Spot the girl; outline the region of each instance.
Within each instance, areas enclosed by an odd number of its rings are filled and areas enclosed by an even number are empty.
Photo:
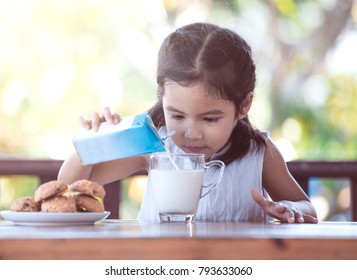
[[[209,23],[194,23],[178,29],[165,39],[159,51],[157,75],[158,93],[158,101],[149,112],[162,137],[174,129],[177,133],[165,141],[171,153],[198,153],[205,154],[207,160],[220,159],[226,164],[225,173],[219,186],[207,196],[200,200],[195,220],[218,221],[239,221],[262,222],[266,215],[284,222],[293,223],[317,223],[316,212],[309,199],[291,175],[282,156],[266,132],[255,129],[249,121],[248,115],[252,102],[256,80],[255,67],[249,45],[237,34],[227,29]],[[126,177],[141,169],[148,169],[149,156],[145,155],[116,160],[89,166],[81,166],[79,156],[75,153],[63,163],[58,179],[70,183],[79,179],[88,179],[104,184]],[[90,121],[80,117],[81,126],[97,130],[101,122],[118,123],[121,116],[110,112],[109,108],[105,108],[102,116],[94,112]],[[149,183],[138,218],[153,221],[157,220],[151,188]]]

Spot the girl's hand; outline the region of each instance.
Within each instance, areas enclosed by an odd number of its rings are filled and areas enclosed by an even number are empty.
[[[271,201],[267,199],[260,193],[257,190],[253,189],[252,192],[253,199],[256,201],[261,208],[266,214],[283,222],[288,223],[316,223],[319,221],[314,217],[310,215],[305,214],[297,207],[299,202],[295,202],[284,200],[277,202]]]
[[[99,128],[101,123],[106,122],[110,124],[117,124],[119,123],[121,119],[119,114],[117,113],[112,114],[109,108],[105,107],[103,110],[103,114],[101,115],[100,115],[96,112],[92,113],[91,120],[87,120],[82,116],[79,117],[79,121],[81,126],[89,130],[90,129],[95,130],[93,131],[98,131]]]

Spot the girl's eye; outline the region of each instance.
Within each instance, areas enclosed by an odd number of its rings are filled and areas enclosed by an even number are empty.
[[[214,123],[218,122],[219,118],[206,118],[208,117],[204,118],[205,121],[209,123]]]
[[[171,118],[175,120],[182,120],[184,117],[181,115],[171,115]]]

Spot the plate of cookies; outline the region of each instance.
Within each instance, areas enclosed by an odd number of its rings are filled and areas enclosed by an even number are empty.
[[[39,186],[36,190],[34,196],[29,196],[17,198],[11,205],[10,210],[2,211],[0,213],[3,219],[11,221],[15,224],[20,225],[84,225],[93,224],[108,217],[110,212],[106,211],[102,202],[105,195],[105,190],[100,184],[87,180],[79,180],[69,185],[61,181],[54,180],[45,183]]]
[[[70,213],[57,213],[35,212],[16,212],[9,210],[1,211],[1,216],[6,220],[12,221],[15,225],[40,226],[48,226],[71,225],[86,225],[93,224],[106,218],[110,213],[107,211],[102,212]]]

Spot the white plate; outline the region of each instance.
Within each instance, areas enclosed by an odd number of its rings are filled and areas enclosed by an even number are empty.
[[[20,225],[28,225],[32,226],[37,225],[84,225],[93,224],[104,219],[109,216],[110,212],[109,211],[101,212],[87,212],[65,213],[60,213],[38,212],[18,212],[8,210],[2,211],[0,213],[3,219],[11,221],[15,224]]]

